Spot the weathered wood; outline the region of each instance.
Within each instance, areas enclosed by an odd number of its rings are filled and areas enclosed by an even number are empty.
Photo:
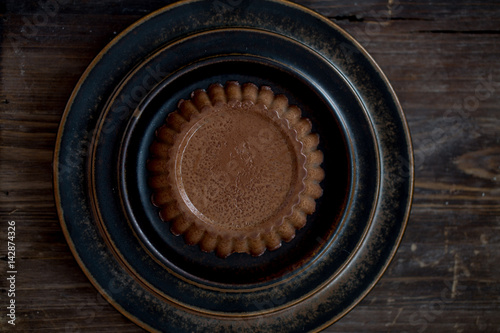
[[[500,93],[500,3],[478,1],[464,2],[356,1],[297,1],[328,17],[347,31],[367,49],[391,81],[405,111],[413,138],[416,161],[416,185],[413,209],[405,237],[395,258],[384,276],[374,289],[358,306],[326,332],[498,332],[500,301],[500,264]],[[139,18],[165,5],[165,1],[93,1],[77,2],[59,1],[61,5],[45,16],[41,2],[23,2],[8,0],[0,6],[1,55],[0,72],[0,198],[1,244],[6,239],[7,220],[17,221],[16,235],[18,274],[16,295],[18,319],[14,331],[61,332],[142,331],[103,300],[81,271],[71,254],[59,226],[52,193],[52,153],[59,120],[73,88],[89,63],[110,40]],[[5,264],[0,269],[2,295],[5,295]],[[1,329],[7,328],[5,313],[2,309]],[[5,263],[6,248],[2,245],[0,255]]]

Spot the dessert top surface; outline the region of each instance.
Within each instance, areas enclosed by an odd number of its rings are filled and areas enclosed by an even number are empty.
[[[300,153],[301,146],[296,137],[296,133],[288,127],[287,122],[268,111],[264,104],[233,102],[231,103],[219,103],[209,108],[190,121],[188,126],[184,131],[175,157],[176,183],[183,200],[191,212],[204,222],[230,230],[242,230],[251,229],[291,213],[291,208],[303,187],[302,181],[305,176],[304,163],[306,158]]]

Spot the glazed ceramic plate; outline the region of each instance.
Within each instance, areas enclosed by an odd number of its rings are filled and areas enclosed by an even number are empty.
[[[408,217],[413,187],[413,169],[410,136],[401,108],[385,76],[361,46],[330,21],[311,11],[292,3],[260,0],[183,1],[164,8],[146,17],[122,33],[105,48],[89,67],[76,87],[61,121],[54,158],[55,194],[62,227],[76,259],[92,283],[120,312],[145,329],[172,332],[300,332],[321,330],[343,316],[363,298],[380,278],[393,256],[402,237]],[[276,94],[283,94],[311,120],[314,132],[320,135],[320,148],[324,155],[325,178],[321,183],[323,193],[305,227],[297,231],[295,238],[278,249],[256,257],[245,254],[233,254],[224,259],[189,245],[169,231],[169,224],[160,220],[157,208],[152,205],[146,163],[156,130],[182,99],[188,99],[192,91],[228,81],[270,86]]]

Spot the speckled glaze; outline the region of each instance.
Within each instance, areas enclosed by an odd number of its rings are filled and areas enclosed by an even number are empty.
[[[410,211],[413,187],[413,162],[410,136],[401,107],[389,83],[374,61],[358,43],[326,18],[293,3],[275,0],[209,1],[181,1],[151,14],[118,35],[93,61],[74,90],[61,121],[54,156],[54,192],[62,228],[78,263],[91,282],[119,311],[146,330],[172,332],[292,332],[319,331],[338,320],[363,299],[381,277],[393,257],[402,238]],[[236,252],[224,258],[190,245],[170,232],[170,224],[161,220],[151,200],[154,190],[150,185],[148,166],[156,131],[178,107],[178,100],[191,100],[192,91],[228,81],[250,82],[259,87],[270,86],[275,95],[283,95],[301,110],[302,117],[310,120],[312,133],[318,134],[317,149],[323,153],[324,179],[319,183],[322,193],[302,228],[296,229],[294,239],[258,256]]]
[[[310,120],[301,117],[300,108],[288,105],[288,99],[283,95],[275,96],[270,87],[264,86],[259,89],[256,85],[249,83],[242,85],[232,80],[225,85],[213,84],[206,90],[197,90],[191,94],[191,100],[182,100],[178,106],[178,110],[169,114],[165,124],[156,131],[156,139],[150,149],[152,156],[148,163],[149,183],[154,190],[152,201],[160,210],[161,219],[172,224],[171,231],[176,235],[183,235],[189,245],[199,244],[201,250],[208,252],[216,251],[218,256],[225,257],[234,252],[262,255],[266,249],[275,250],[281,246],[282,241],[291,241],[295,236],[295,230],[305,226],[307,216],[315,211],[315,200],[321,196],[322,190],[319,184],[324,179],[324,173],[320,166],[324,157],[317,147],[319,140],[318,135],[312,134]]]

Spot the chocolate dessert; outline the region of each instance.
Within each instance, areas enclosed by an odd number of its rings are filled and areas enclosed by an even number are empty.
[[[176,111],[169,115],[165,124],[156,131],[156,139],[151,146],[151,158],[147,164],[150,175],[149,183],[153,191],[152,200],[155,206],[159,207],[161,220],[171,223],[171,232],[176,235],[183,235],[187,244],[198,244],[203,251],[210,252],[215,251],[218,256],[225,257],[235,252],[246,253],[257,256],[268,250],[275,250],[281,246],[282,241],[291,241],[295,236],[295,231],[305,226],[307,215],[314,212],[317,199],[323,194],[319,182],[325,177],[320,165],[324,157],[317,148],[319,136],[311,133],[311,124],[309,120],[301,117],[301,110],[296,106],[290,106],[286,97],[282,95],[275,95],[268,86],[259,87],[250,83],[242,85],[236,82],[229,82],[224,86],[215,83],[206,90],[197,90],[192,93],[190,100],[181,100]]]

